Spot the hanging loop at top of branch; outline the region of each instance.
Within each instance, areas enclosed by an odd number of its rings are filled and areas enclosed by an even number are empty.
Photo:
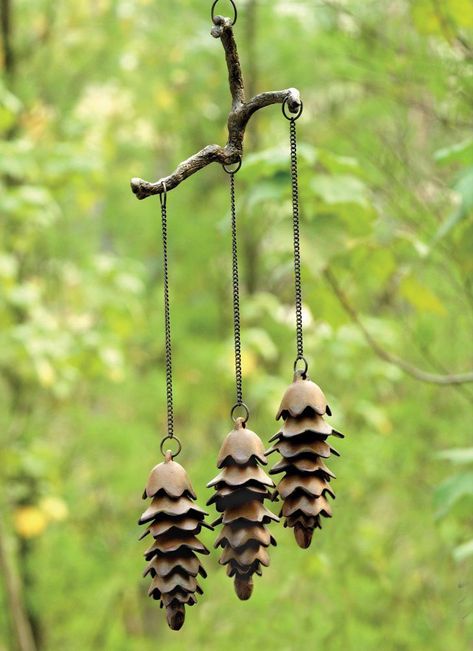
[[[298,120],[301,116],[303,112],[303,103],[300,99],[300,104],[296,113],[294,115],[294,108],[288,107],[289,99],[287,96],[282,105],[282,112],[285,118],[290,121],[294,121]],[[291,115],[287,113],[287,107],[293,113]]]
[[[236,5],[234,1],[235,0],[229,0],[232,6],[234,14],[231,24],[233,27],[236,23],[238,18],[238,13]],[[215,0],[212,5],[211,12],[211,16],[212,20],[215,24],[215,9],[220,0]]]
[[[167,183],[163,182],[163,188],[162,192],[159,196],[161,207],[161,208],[166,209],[167,207],[167,189],[166,184]]]
[[[222,166],[224,171],[228,174],[233,175],[237,173],[241,168],[242,164],[242,158],[240,157],[238,158],[240,159],[233,164],[237,166],[236,167],[232,169],[229,165],[223,164]]]

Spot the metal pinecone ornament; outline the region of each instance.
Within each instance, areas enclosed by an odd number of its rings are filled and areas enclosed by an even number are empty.
[[[154,540],[145,552],[144,556],[148,564],[142,576],[150,575],[152,579],[148,593],[154,600],[160,600],[161,608],[165,607],[168,625],[174,630],[179,630],[185,622],[185,605],[192,606],[197,602],[196,594],[204,594],[197,580],[197,575],[208,576],[197,555],[210,553],[197,537],[203,527],[213,528],[204,522],[206,512],[195,504],[196,496],[185,469],[178,463],[173,461],[171,453],[167,452],[163,463],[158,464],[151,472],[143,496],[152,500],[151,504],[138,521],[140,525],[148,525],[141,539],[151,534]]]
[[[334,436],[343,438],[342,434],[333,429],[324,419],[325,415],[332,415],[324,394],[318,385],[308,378],[308,363],[304,356],[300,232],[296,122],[302,114],[302,107],[297,115],[288,115],[285,102],[281,110],[290,123],[290,148],[293,228],[294,275],[297,355],[294,365],[294,382],[285,392],[276,419],[283,419],[283,426],[271,440],[276,442],[265,454],[279,453],[282,458],[271,470],[270,474],[286,473],[274,494],[274,499],[282,498],[283,505],[279,515],[285,518],[284,526],[293,528],[297,544],[304,549],[310,546],[314,530],[321,527],[322,517],[332,517],[328,496],[336,498],[329,481],[336,477],[323,461],[333,454],[340,455],[331,445],[329,437]],[[297,370],[302,361],[303,369]]]
[[[333,454],[340,456],[330,443],[330,436],[344,438],[342,434],[331,427],[322,417],[332,414],[322,390],[301,371],[296,371],[293,384],[285,391],[276,419],[283,419],[282,429],[270,440],[276,443],[266,452],[267,456],[278,451],[282,458],[271,470],[270,474],[286,473],[284,477],[277,486],[274,499],[282,498],[283,504],[280,515],[285,517],[284,526],[293,528],[297,544],[302,548],[308,548],[311,543],[314,529],[322,527],[322,517],[332,517],[332,511],[327,497],[336,498],[329,481],[336,476],[323,462]]]
[[[215,543],[215,548],[222,547],[223,551],[219,563],[227,566],[227,575],[234,578],[235,591],[241,600],[249,600],[253,590],[253,574],[262,575],[262,566],[269,566],[268,546],[277,544],[265,525],[280,519],[264,506],[264,500],[271,500],[274,484],[260,466],[267,465],[263,441],[248,428],[249,410],[243,400],[241,346],[239,278],[236,207],[235,196],[235,175],[241,167],[241,159],[235,168],[222,167],[230,178],[230,195],[232,246],[233,317],[234,333],[236,401],[231,411],[231,416],[234,421],[234,429],[226,438],[218,454],[217,467],[222,471],[207,485],[216,491],[207,504],[215,504],[217,511],[223,514],[212,525],[224,525]],[[238,411],[245,413],[244,418],[235,416]]]
[[[275,485],[259,464],[267,465],[263,442],[256,434],[247,428],[243,419],[239,417],[235,424],[235,429],[228,434],[219,452],[217,466],[222,471],[207,485],[216,491],[207,504],[213,504],[221,515],[212,525],[224,525],[215,543],[216,548],[221,547],[223,551],[219,563],[227,566],[227,575],[234,578],[235,592],[241,600],[249,600],[253,589],[253,574],[262,575],[262,568],[270,565],[268,546],[277,544],[266,525],[280,519],[265,507],[264,500],[271,500],[272,494],[269,489]]]
[[[196,576],[206,577],[206,573],[196,554],[209,554],[208,550],[197,537],[203,527],[213,528],[204,522],[206,512],[195,504],[196,496],[185,469],[172,459],[181,452],[182,446],[174,431],[171,319],[169,287],[167,219],[167,193],[164,185],[164,193],[160,195],[162,226],[164,307],[167,412],[167,434],[161,442],[160,449],[165,461],[152,468],[142,499],[152,499],[151,503],[139,520],[138,525],[148,525],[140,540],[151,534],[154,541],[143,554],[148,563],[143,576],[150,575],[152,580],[148,593],[154,600],[160,600],[161,607],[166,609],[167,622],[172,630],[181,630],[185,620],[185,605],[192,606],[197,602],[196,594],[203,594]],[[174,454],[164,448],[167,443],[178,446]]]

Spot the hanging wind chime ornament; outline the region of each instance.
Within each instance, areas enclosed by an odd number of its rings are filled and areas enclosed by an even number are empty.
[[[197,538],[203,526],[212,529],[205,521],[206,512],[195,503],[196,496],[185,469],[173,459],[181,452],[181,443],[174,434],[171,328],[168,270],[167,234],[167,197],[165,188],[161,198],[163,254],[166,370],[167,402],[167,434],[162,440],[160,448],[165,460],[153,468],[149,476],[142,499],[152,499],[151,503],[139,520],[139,525],[148,525],[141,539],[151,535],[153,542],[144,553],[147,564],[143,575],[152,577],[148,595],[160,602],[161,608],[165,607],[168,625],[174,630],[179,630],[184,625],[186,605],[191,606],[197,602],[196,595],[203,593],[198,581],[198,576],[205,578],[207,574],[196,554],[209,554],[208,550]],[[177,444],[177,451],[165,450],[165,445]]]
[[[310,546],[314,530],[322,527],[322,517],[333,517],[328,497],[336,498],[329,481],[336,477],[323,461],[333,454],[340,455],[329,443],[331,436],[343,438],[342,434],[331,427],[324,419],[325,415],[331,416],[331,410],[320,387],[308,378],[308,361],[304,358],[300,234],[296,121],[302,113],[302,103],[298,115],[288,115],[285,102],[281,110],[290,123],[291,177],[292,190],[295,297],[297,354],[294,366],[294,381],[284,394],[276,419],[283,419],[283,426],[271,440],[276,442],[265,454],[279,453],[282,458],[269,473],[273,475],[285,473],[274,495],[275,500],[280,497],[284,502],[279,516],[285,517],[284,526],[293,528],[297,544],[304,549]]]
[[[197,539],[203,527],[214,528],[205,522],[206,513],[195,503],[196,496],[184,468],[173,459],[181,452],[181,444],[174,434],[171,343],[167,243],[167,193],[186,179],[211,163],[219,162],[230,177],[232,233],[232,258],[236,391],[236,403],[231,411],[234,427],[223,443],[217,459],[219,474],[207,485],[216,491],[209,501],[221,515],[213,525],[221,527],[214,547],[221,550],[220,562],[234,581],[236,593],[241,600],[249,600],[253,589],[253,576],[262,574],[262,568],[269,565],[269,547],[277,544],[267,525],[280,519],[265,506],[265,501],[281,497],[283,501],[281,513],[285,526],[293,528],[297,542],[303,549],[310,545],[314,528],[321,528],[321,518],[332,516],[327,496],[335,497],[330,485],[333,474],[323,462],[332,454],[338,454],[329,442],[329,436],[343,436],[324,421],[324,416],[331,413],[321,389],[309,379],[303,348],[296,126],[303,109],[299,91],[294,88],[260,93],[247,100],[233,29],[238,17],[235,1],[229,0],[233,13],[232,18],[216,15],[218,0],[211,5],[212,36],[221,41],[225,53],[232,104],[228,119],[228,139],[225,146],[209,145],[181,163],[173,173],[153,183],[135,177],[131,182],[132,190],[139,200],[155,195],[160,195],[163,242],[167,405],[168,432],[160,445],[164,460],[151,471],[143,497],[152,502],[138,522],[148,527],[142,537],[151,536],[153,542],[144,554],[148,564],[143,575],[151,577],[150,596],[160,601],[172,629],[179,630],[185,621],[185,606],[195,605],[197,594],[203,594],[197,578],[207,576],[197,554],[209,554],[208,549]],[[235,175],[242,165],[245,130],[254,112],[274,104],[281,104],[284,115],[290,122],[291,167],[293,209],[295,286],[297,334],[297,356],[294,366],[294,382],[285,393],[277,417],[283,420],[282,428],[273,438],[274,446],[266,453],[261,439],[247,427],[250,412],[243,400],[242,382],[237,228],[235,201]],[[282,457],[269,474],[285,473],[274,493],[275,485],[261,467],[267,465],[266,455],[277,451]],[[165,450],[166,442],[177,444],[177,451]]]
[[[267,527],[270,522],[279,520],[264,504],[264,500],[271,500],[274,483],[260,466],[267,465],[263,442],[256,434],[247,428],[249,410],[243,400],[241,350],[239,281],[237,230],[235,198],[235,173],[240,169],[241,160],[233,171],[224,166],[224,170],[230,175],[230,193],[232,236],[232,265],[236,402],[231,411],[234,427],[222,444],[216,464],[220,472],[207,486],[216,490],[207,504],[215,504],[216,510],[222,514],[212,525],[223,525],[214,547],[223,549],[219,563],[227,567],[227,575],[233,578],[236,593],[240,600],[250,599],[253,589],[253,574],[262,575],[262,567],[267,567],[270,563],[268,547],[277,543]],[[235,417],[237,411],[242,411],[245,416]]]

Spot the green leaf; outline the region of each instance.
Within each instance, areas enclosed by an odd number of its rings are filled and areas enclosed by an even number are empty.
[[[357,204],[364,208],[369,208],[369,203],[367,195],[367,189],[364,183],[354,176],[341,174],[337,175],[317,174],[312,178],[311,185],[311,189],[326,203],[330,205],[339,204]]]
[[[435,499],[437,507],[437,516],[441,517],[447,514],[457,502],[466,497],[473,497],[473,472],[467,472],[449,478],[439,486],[435,493]]]
[[[473,160],[473,139],[468,139],[468,140],[440,149],[433,155],[436,161],[442,164],[446,164],[454,162],[458,162],[466,164],[471,164]]]
[[[434,239],[435,242],[447,235],[458,223],[469,216],[473,210],[473,166],[470,166],[465,172],[461,174],[457,182],[454,186],[454,190],[458,193],[460,201],[458,208],[451,213],[451,214],[439,229]]]
[[[455,449],[445,450],[437,454],[437,458],[450,461],[456,464],[466,464],[473,463],[473,448],[453,448]]]
[[[468,542],[456,547],[453,554],[454,558],[458,563],[468,558],[473,555],[473,539]]]
[[[420,312],[429,312],[441,316],[445,316],[447,312],[446,308],[434,292],[429,288],[423,285],[415,276],[411,275],[404,278],[400,285],[399,292],[402,297],[407,300],[410,305]]]

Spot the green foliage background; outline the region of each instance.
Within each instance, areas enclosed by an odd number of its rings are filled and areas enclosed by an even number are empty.
[[[147,473],[159,459],[159,442],[165,431],[161,242],[157,199],[138,203],[128,188],[131,175],[154,179],[169,173],[178,162],[206,144],[224,141],[229,99],[222,45],[210,37],[209,4],[201,1],[101,0],[54,3],[50,0],[12,0],[15,69],[4,69],[0,84],[0,419],[0,532],[11,568],[23,585],[24,606],[41,649],[48,651],[184,649],[375,651],[460,651],[473,648],[473,593],[471,385],[432,385],[417,381],[377,357],[338,300],[325,276],[328,268],[374,338],[384,348],[423,369],[441,374],[471,370],[473,209],[473,6],[469,0],[288,0],[239,2],[240,18],[236,30],[249,89],[256,91],[298,86],[306,107],[299,125],[307,354],[313,377],[327,392],[336,427],[348,434],[333,469],[337,472],[335,514],[306,553],[298,549],[288,531],[277,527],[278,545],[250,603],[239,603],[214,553],[209,559],[205,594],[179,634],[169,632],[157,604],[148,600],[136,520],[142,508],[140,497]],[[181,457],[204,504],[219,444],[230,428],[228,412],[233,400],[229,227],[227,177],[216,165],[191,178],[169,196],[177,430],[185,446]],[[242,310],[246,400],[252,407],[252,427],[266,442],[275,431],[274,413],[291,373],[294,352],[288,126],[275,106],[253,117],[243,169],[237,177],[243,281]],[[0,650],[16,650],[5,572],[0,583]]]

